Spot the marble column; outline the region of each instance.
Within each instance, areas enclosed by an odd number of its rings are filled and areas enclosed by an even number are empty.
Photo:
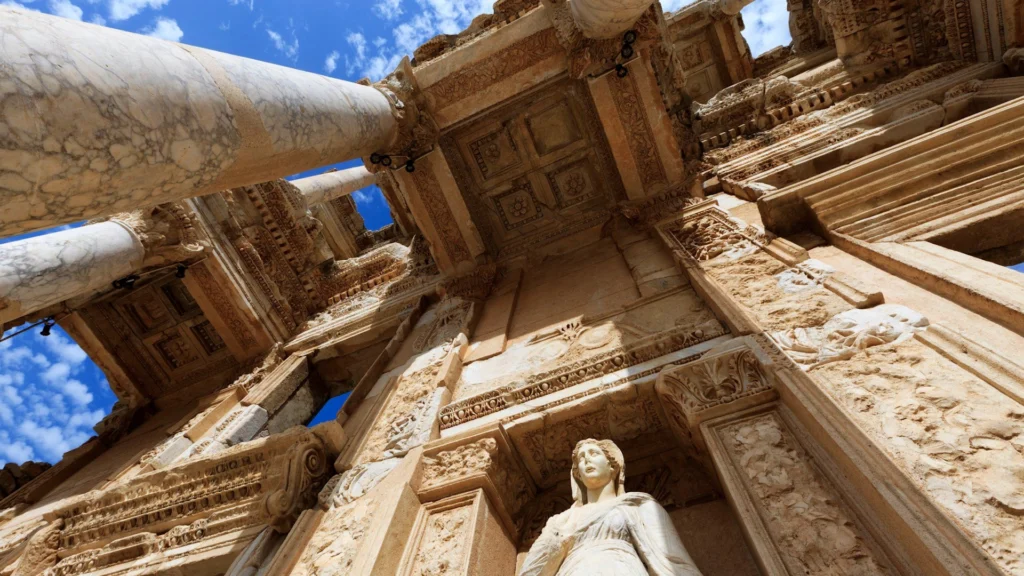
[[[744,7],[752,3],[754,0],[716,0],[715,4],[720,11],[726,15],[731,16],[735,16],[739,14]]]
[[[128,275],[137,270],[143,263],[145,249],[138,236],[127,225],[110,221],[43,235],[0,245],[0,325],[76,296],[110,286],[113,281]]]
[[[570,4],[571,12],[576,23],[587,38],[602,39],[615,38],[628,31],[637,20],[652,4],[653,0],[573,0]]]
[[[364,167],[360,166],[343,170],[318,175],[291,181],[292,184],[298,188],[309,207],[341,197],[372,185],[376,182],[375,175]]]
[[[397,138],[397,124],[388,98],[374,88],[234,56],[19,9],[0,6],[0,205],[0,235],[8,235],[263,182],[384,150]]]

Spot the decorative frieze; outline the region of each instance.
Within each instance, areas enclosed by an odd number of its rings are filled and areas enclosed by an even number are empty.
[[[331,455],[318,435],[304,428],[295,428],[280,434],[230,448],[215,455],[196,458],[158,471],[133,477],[128,483],[116,484],[106,490],[89,493],[64,503],[51,514],[57,527],[51,549],[64,560],[56,564],[55,573],[76,574],[102,563],[114,563],[251,526],[268,525],[285,532],[301,510],[312,506],[319,488],[327,478]],[[123,551],[129,547],[136,551],[131,553]]]
[[[570,363],[547,372],[528,375],[524,383],[513,383],[445,406],[441,411],[440,423],[443,430],[474,420],[618,371],[627,369],[673,352],[711,340],[725,333],[720,323],[713,322],[695,329],[689,328],[645,337],[629,345]]]
[[[705,204],[695,205],[680,218],[660,226],[675,247],[680,249],[696,263],[706,266],[733,261],[753,253],[769,242],[770,238],[762,231],[732,218],[710,201]]]
[[[539,32],[517,41],[488,57],[472,65],[447,76],[438,82],[426,88],[425,93],[432,98],[434,110],[440,110],[481,91],[492,85],[526,69],[545,58],[559,54],[562,50],[553,28],[547,28]]]
[[[926,329],[930,322],[920,314],[902,305],[880,305],[873,308],[862,310],[858,309],[845,311],[837,315],[820,327],[799,327],[770,333],[774,341],[796,362],[806,370],[823,364],[850,359],[859,352],[873,346],[888,345],[897,345],[913,338],[915,333]]]

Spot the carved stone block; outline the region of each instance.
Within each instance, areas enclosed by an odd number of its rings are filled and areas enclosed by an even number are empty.
[[[523,508],[535,493],[535,486],[521,465],[505,432],[496,426],[468,436],[435,441],[425,447],[419,478],[414,487],[422,500],[435,500],[481,488],[493,504],[496,513],[509,533],[515,534],[515,522]]]
[[[707,439],[709,450],[725,490],[748,534],[755,554],[768,573],[789,575],[818,574],[825,570],[844,575],[875,575],[896,574],[889,562],[829,480],[822,474],[785,419],[775,410],[756,409],[736,418],[726,417],[705,423],[701,428]]]
[[[422,508],[417,518],[398,574],[405,576],[438,575],[449,574],[463,576],[483,576],[492,574],[511,573],[515,568],[516,558],[515,547],[497,519],[484,491],[477,489],[469,492],[426,504]]]

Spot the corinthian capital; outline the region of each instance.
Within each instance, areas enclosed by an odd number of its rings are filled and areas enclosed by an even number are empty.
[[[378,154],[392,156],[401,162],[410,161],[430,151],[437,141],[440,131],[429,112],[429,102],[419,87],[408,57],[405,57],[393,73],[372,86],[385,95],[391,105],[392,113],[398,123],[399,129],[395,139],[386,150],[379,150]]]
[[[114,215],[109,220],[117,222],[129,229],[137,236],[145,251],[142,268],[150,268],[179,263],[191,263],[201,258],[206,247],[199,230],[195,227],[190,213],[179,203],[166,203],[152,207]]]

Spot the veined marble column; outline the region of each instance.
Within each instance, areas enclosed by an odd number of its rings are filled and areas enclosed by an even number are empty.
[[[617,37],[629,30],[636,21],[652,4],[654,0],[572,0],[570,4],[571,12],[575,21],[586,37],[597,39],[604,39]]]
[[[0,325],[70,298],[109,286],[113,281],[133,273],[143,264],[145,249],[137,234],[126,225],[113,221],[108,221],[0,245]]]
[[[291,181],[291,183],[299,189],[309,207],[344,196],[376,183],[375,175],[361,166],[343,170],[318,175]]]
[[[397,123],[387,97],[374,88],[234,56],[19,9],[0,7],[0,206],[0,235],[8,235],[263,182],[384,150],[398,137]]]
[[[729,16],[739,15],[742,9],[753,2],[753,0],[717,0],[716,3],[717,7],[725,14]]]

